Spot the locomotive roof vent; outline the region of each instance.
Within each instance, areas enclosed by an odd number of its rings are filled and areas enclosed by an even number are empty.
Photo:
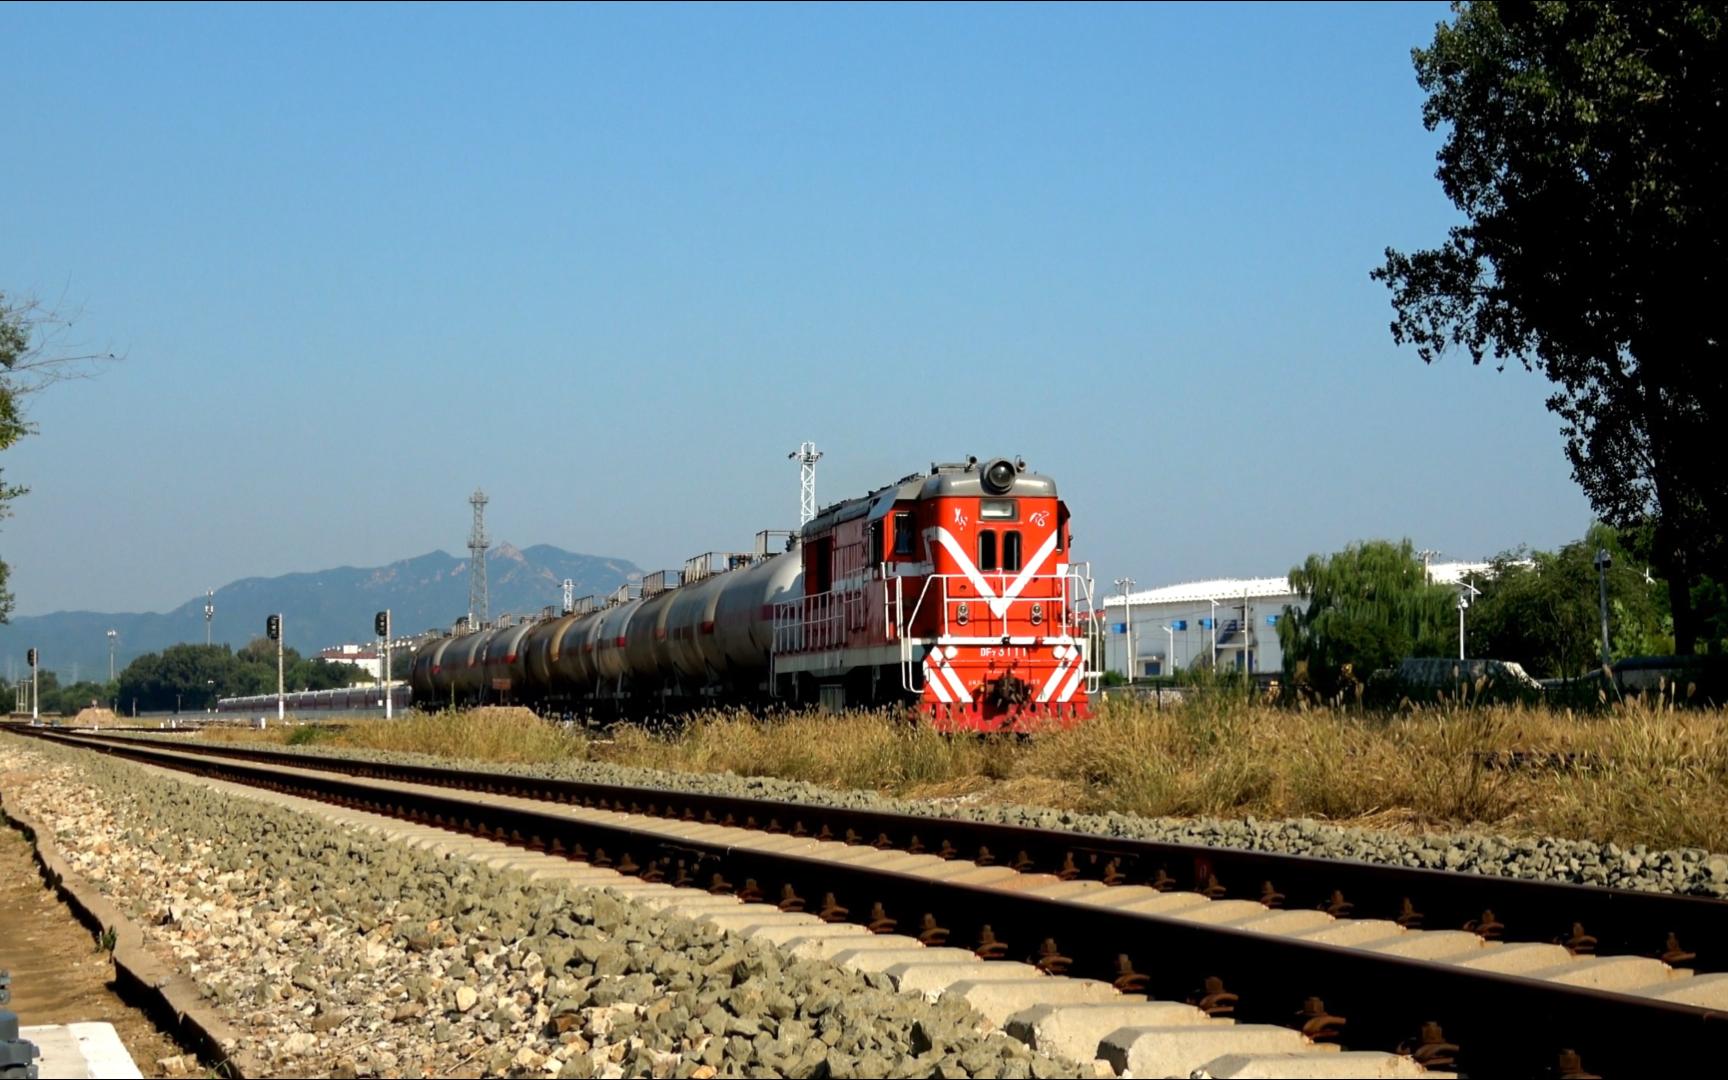
[[[998,495],[1007,494],[1012,488],[1019,470],[1014,462],[1000,458],[992,461],[983,469],[981,480],[986,491]]]

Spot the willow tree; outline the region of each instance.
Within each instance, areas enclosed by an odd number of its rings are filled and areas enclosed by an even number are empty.
[[[1446,129],[1436,177],[1465,218],[1438,248],[1406,254],[1389,249],[1375,276],[1393,291],[1395,341],[1412,344],[1426,363],[1452,347],[1466,351],[1475,364],[1517,362],[1548,377],[1554,388],[1547,405],[1559,418],[1572,471],[1601,519],[1623,529],[1652,527],[1653,556],[1668,582],[1678,649],[1692,652],[1696,634],[1689,587],[1704,574],[1728,577],[1728,483],[1713,425],[1728,413],[1728,375],[1723,354],[1728,278],[1728,61],[1722,46],[1723,8],[1709,3],[1579,3],[1454,4],[1455,20],[1438,25],[1431,47],[1412,50],[1429,130]]]
[[[1450,635],[1455,633],[1456,590],[1431,584],[1423,562],[1407,539],[1400,543],[1378,540],[1353,544],[1332,555],[1312,555],[1288,574],[1289,585],[1304,602],[1287,606],[1277,625],[1287,679],[1327,696],[1366,680],[1373,670],[1394,665],[1405,656],[1449,654]]]

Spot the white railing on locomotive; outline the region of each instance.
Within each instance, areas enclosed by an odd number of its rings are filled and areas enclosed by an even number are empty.
[[[862,629],[865,617],[865,590],[862,586],[809,595],[798,600],[776,603],[774,611],[774,652],[783,653],[839,648],[846,645],[848,629]]]
[[[995,636],[1012,629],[1023,635],[1030,624],[1034,636],[1051,637],[1067,635],[1072,629],[1071,611],[1074,600],[1090,597],[1089,579],[1071,569],[1063,573],[1038,574],[1028,577],[1013,597],[989,596],[979,591],[973,578],[963,574],[933,574],[926,577],[907,624],[914,624],[927,603],[937,604],[942,612],[941,635]],[[1005,589],[1022,580],[1019,574],[991,574],[995,581],[986,580],[994,590]],[[948,582],[959,582],[970,586],[967,595],[951,596]],[[1035,588],[1039,583],[1057,583],[1058,589]]]

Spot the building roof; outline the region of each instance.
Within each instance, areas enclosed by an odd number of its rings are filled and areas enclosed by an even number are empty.
[[[1169,585],[1129,594],[1135,606],[1180,603],[1206,603],[1214,600],[1221,604],[1235,600],[1294,596],[1287,577],[1213,579]],[[1431,580],[1437,584],[1457,584],[1466,573],[1486,573],[1490,566],[1488,562],[1450,562],[1430,564],[1429,571]],[[1123,598],[1119,595],[1106,595],[1103,602],[1106,607],[1122,606]]]
[[[1214,579],[1170,585],[1130,594],[1133,604],[1140,605],[1175,603],[1205,603],[1210,600],[1224,601],[1292,595],[1292,591],[1285,576],[1247,579]],[[1123,601],[1120,595],[1104,598],[1105,606],[1121,606]]]

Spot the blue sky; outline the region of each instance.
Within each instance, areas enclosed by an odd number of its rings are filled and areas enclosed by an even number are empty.
[[[1367,277],[1385,247],[1433,246],[1456,217],[1432,176],[1439,136],[1424,131],[1408,50],[1429,40],[1445,5],[1274,6],[379,7],[4,6],[0,92],[9,108],[0,191],[0,290],[39,296],[80,317],[68,342],[123,354],[95,379],[58,385],[31,405],[41,432],[5,453],[5,478],[33,488],[0,531],[19,611],[166,609],[235,577],[381,562],[466,543],[469,491],[485,486],[493,538],[628,558],[651,570],[796,522],[798,442],[819,442],[821,501],[857,494],[942,458],[1019,454],[1058,479],[1099,582],[1130,573],[1145,586],[1208,576],[1272,574],[1357,538],[1406,536],[1455,558],[1574,539],[1588,524],[1537,375],[1422,363],[1390,342],[1387,291]]]

